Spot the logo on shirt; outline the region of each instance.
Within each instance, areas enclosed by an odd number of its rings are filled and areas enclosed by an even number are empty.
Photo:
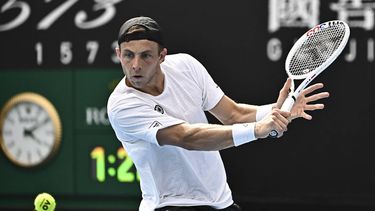
[[[159,105],[155,105],[154,110],[162,114],[164,114],[164,109]]]
[[[149,128],[153,128],[158,127],[162,125],[160,122],[156,121],[154,121],[150,126]]]

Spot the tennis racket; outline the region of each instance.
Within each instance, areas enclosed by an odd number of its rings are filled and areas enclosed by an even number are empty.
[[[307,87],[311,82],[315,78],[329,66],[340,54],[346,45],[350,35],[350,29],[345,22],[339,20],[335,20],[322,23],[309,30],[296,41],[287,56],[285,64],[285,69],[289,77],[292,79],[291,90],[287,98],[284,102],[281,108],[282,111],[290,111],[301,91]],[[269,137],[278,137],[278,132],[274,130],[269,133]],[[296,90],[294,90],[295,84],[295,80],[301,80],[304,79],[300,84]]]

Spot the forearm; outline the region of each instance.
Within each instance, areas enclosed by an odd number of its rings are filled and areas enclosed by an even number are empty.
[[[172,145],[181,147],[190,150],[216,151],[228,148],[233,146],[242,144],[250,141],[255,140],[254,134],[254,130],[253,125],[249,125],[249,128],[242,128],[238,129],[238,127],[234,130],[239,132],[232,132],[235,126],[231,125],[200,124],[181,124],[159,130],[157,134],[157,139],[160,145]],[[235,141],[233,137],[237,137],[237,142]],[[241,135],[241,133],[245,133],[245,135]]]
[[[271,112],[271,111],[275,106],[275,104],[270,104],[258,106],[245,104],[236,104],[238,105],[238,109],[233,117],[234,117],[231,121],[226,124],[229,124],[242,123],[259,121],[264,118],[267,114]]]
[[[259,106],[246,104],[242,103],[237,103],[231,99],[226,96],[224,96],[218,104],[214,108],[210,110],[210,113],[214,115],[218,120],[225,125],[230,125],[238,123],[254,122],[259,120],[271,111],[275,104],[271,104],[271,108],[265,110],[259,108],[263,108],[263,106]],[[266,112],[261,112],[261,115],[259,115],[259,109]]]
[[[258,106],[240,103],[236,105],[238,105],[237,113],[235,116],[235,117],[231,123],[231,124],[240,123],[251,122],[255,122],[256,120],[256,115]]]
[[[214,108],[216,109],[211,110],[211,112],[219,121],[225,125],[230,125],[238,123],[253,122],[255,122],[256,116],[257,106],[253,105],[244,104],[236,103],[238,104],[234,103],[227,107]]]
[[[234,146],[232,136],[232,126],[219,125],[211,124],[192,124],[187,127],[181,140],[184,148],[192,150],[202,150],[209,151],[213,150],[215,151],[225,149]]]

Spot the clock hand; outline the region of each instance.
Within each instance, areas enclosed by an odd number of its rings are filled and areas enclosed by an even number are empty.
[[[32,132],[48,122],[50,120],[47,118],[46,117],[43,121],[38,123],[33,126],[34,127],[29,128],[30,132]]]
[[[34,134],[33,133],[30,129],[28,130],[29,129],[24,129],[24,135],[25,137],[28,136],[33,140],[37,142],[37,143],[41,145],[42,144],[40,140],[35,138]]]
[[[24,136],[28,136],[33,140],[40,145],[43,145],[47,147],[50,147],[50,144],[46,143],[47,142],[42,141],[34,135],[33,131],[26,129],[24,131]]]

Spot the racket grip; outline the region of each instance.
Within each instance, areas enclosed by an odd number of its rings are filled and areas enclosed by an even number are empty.
[[[286,100],[284,102],[281,108],[282,111],[287,111],[289,112],[293,106],[295,101],[293,97],[294,96],[288,96]],[[269,137],[273,138],[277,138],[278,136],[278,132],[276,130],[272,130],[269,135]]]
[[[293,106],[295,101],[293,97],[294,96],[289,96],[284,102],[281,108],[282,111],[287,111],[289,112]]]

